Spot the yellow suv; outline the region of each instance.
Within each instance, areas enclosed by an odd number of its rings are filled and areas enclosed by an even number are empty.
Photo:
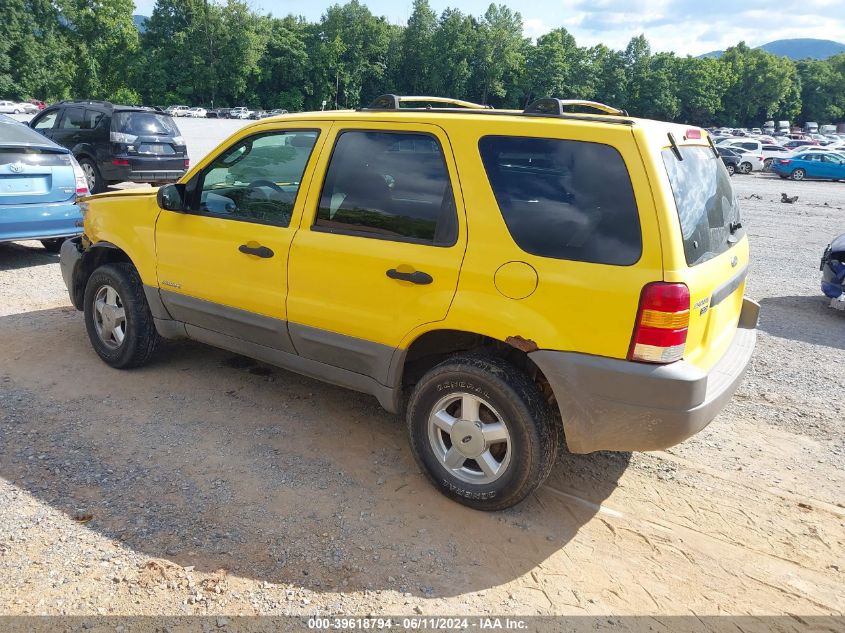
[[[653,450],[672,446],[704,428],[728,402],[751,359],[759,307],[743,295],[750,251],[728,175],[707,133],[697,128],[638,119],[599,103],[541,99],[522,111],[495,110],[451,99],[386,95],[358,111],[310,112],[264,119],[236,132],[172,186],[105,193],[84,201],[84,236],[63,245],[60,264],[74,306],[83,312],[91,343],[104,362],[119,369],[145,364],[162,338],[189,338],[375,396],[386,410],[406,413],[411,447],[421,467],[444,494],[476,509],[495,510],[515,505],[545,480],[564,438],[570,452]]]

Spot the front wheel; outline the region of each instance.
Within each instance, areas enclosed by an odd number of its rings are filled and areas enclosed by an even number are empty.
[[[732,164],[727,164],[726,167],[727,173],[728,171],[729,176],[733,176],[734,175],[736,170],[734,165]]]
[[[84,295],[84,316],[86,328],[93,347],[102,360],[112,367],[121,369],[141,366],[150,359],[160,340],[143,289],[141,280],[135,268],[130,263],[114,263],[102,266],[93,272],[87,283]]]
[[[409,399],[407,419],[411,447],[417,462],[435,486],[446,496],[472,508],[489,511],[505,509],[522,501],[548,477],[556,457],[561,434],[560,426],[552,415],[544,397],[528,376],[506,361],[495,357],[468,354],[453,357],[434,367],[416,385]]]
[[[797,169],[793,171],[790,175],[791,179],[796,181],[800,181],[804,179],[806,175],[805,171],[802,169]]]

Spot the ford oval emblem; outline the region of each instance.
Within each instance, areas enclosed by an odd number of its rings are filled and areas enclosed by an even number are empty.
[[[731,259],[731,265],[732,267],[736,267],[738,263],[738,258],[737,256],[733,256]]]
[[[23,163],[19,162],[17,162],[10,165],[10,168],[12,172],[19,173],[23,171],[24,167]]]

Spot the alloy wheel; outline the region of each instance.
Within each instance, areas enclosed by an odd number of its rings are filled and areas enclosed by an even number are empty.
[[[443,467],[459,480],[472,484],[488,484],[496,480],[506,472],[511,458],[511,438],[506,424],[498,412],[484,399],[468,393],[452,393],[439,400],[432,409],[428,424],[428,436],[434,455]]]
[[[104,285],[96,293],[93,304],[94,322],[96,333],[105,346],[111,349],[117,349],[124,341],[127,329],[125,310],[120,296],[112,286]]]

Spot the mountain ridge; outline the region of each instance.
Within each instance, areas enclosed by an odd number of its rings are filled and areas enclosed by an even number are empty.
[[[822,60],[841,53],[845,53],[845,44],[831,40],[808,38],[794,38],[777,40],[755,47],[780,56],[786,57],[795,61],[803,59],[813,59]],[[716,50],[698,56],[701,57],[710,57],[717,58],[724,54],[724,50]]]

